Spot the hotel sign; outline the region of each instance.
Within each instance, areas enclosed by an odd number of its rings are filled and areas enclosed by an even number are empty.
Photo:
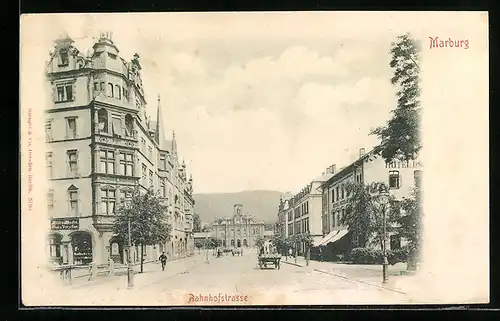
[[[79,228],[79,220],[77,219],[52,219],[51,222],[51,230],[78,230]]]

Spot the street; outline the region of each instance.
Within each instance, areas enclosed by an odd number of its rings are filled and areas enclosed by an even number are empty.
[[[218,259],[209,254],[209,263],[207,263],[204,253],[196,254],[192,257],[168,263],[165,271],[161,271],[160,263],[152,263],[145,265],[145,273],[134,275],[134,289],[127,289],[127,276],[123,275],[111,277],[95,282],[73,285],[71,290],[60,293],[63,304],[82,305],[139,305],[143,306],[198,305],[295,305],[322,304],[326,305],[347,304],[394,304],[407,302],[408,297],[404,294],[328,274],[315,271],[313,267],[302,267],[289,264],[283,258],[280,270],[271,268],[262,270],[257,266],[257,256],[254,250],[249,249],[241,256],[224,256]],[[213,297],[229,296],[226,302],[219,302]],[[231,296],[240,296],[238,301],[231,301]],[[293,258],[287,260],[293,263]]]

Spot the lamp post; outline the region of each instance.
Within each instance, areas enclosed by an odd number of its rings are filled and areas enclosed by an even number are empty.
[[[205,241],[206,252],[206,256],[205,263],[208,264],[209,264],[208,253],[209,253],[208,240],[208,236],[207,234]]]
[[[386,216],[387,206],[389,202],[389,194],[387,186],[381,184],[379,188],[380,194],[382,198],[382,214],[383,234],[382,244],[383,266],[383,284],[387,283],[388,279],[387,272],[388,265],[387,250],[386,251],[387,227]]]
[[[127,288],[130,289],[134,288],[133,287],[133,271],[131,263],[131,247],[132,249],[131,240],[131,227],[130,218],[128,221],[128,255],[127,278],[128,284]]]

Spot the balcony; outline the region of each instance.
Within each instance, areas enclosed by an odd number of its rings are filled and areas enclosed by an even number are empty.
[[[113,215],[95,215],[91,218],[93,219],[93,224],[96,229],[107,230],[112,230],[115,218],[115,216]]]

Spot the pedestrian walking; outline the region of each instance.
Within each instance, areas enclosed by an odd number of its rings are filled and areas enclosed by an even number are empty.
[[[166,257],[165,252],[162,252],[162,253],[159,258],[160,263],[161,261],[162,271],[166,270],[165,269],[165,267],[167,260],[167,255]]]
[[[291,259],[293,257],[292,253],[292,249],[290,248],[288,252],[288,253]]]

